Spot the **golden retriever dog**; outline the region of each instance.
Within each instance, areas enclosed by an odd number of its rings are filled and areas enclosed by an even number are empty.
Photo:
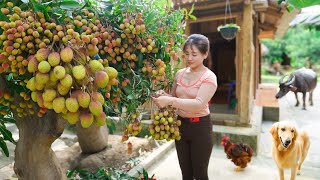
[[[270,130],[271,135],[272,133],[273,141],[272,154],[275,161],[277,165],[279,170],[280,180],[284,180],[284,169],[291,169],[291,176],[290,180],[295,180],[296,174],[300,175],[301,166],[305,159],[307,155],[310,146],[310,142],[309,137],[306,131],[298,131],[294,125],[287,121],[282,121],[273,124]]]

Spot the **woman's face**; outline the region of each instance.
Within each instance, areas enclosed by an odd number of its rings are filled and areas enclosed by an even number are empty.
[[[202,66],[203,64],[204,59],[206,59],[208,55],[208,53],[204,54],[202,54],[196,46],[192,46],[192,49],[191,46],[187,46],[184,53],[184,57],[189,68],[190,67],[192,69],[196,69],[198,67]]]

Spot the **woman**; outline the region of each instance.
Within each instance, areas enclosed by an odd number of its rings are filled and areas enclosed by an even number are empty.
[[[172,90],[170,95],[161,90],[157,93],[161,95],[157,98],[153,98],[153,100],[158,107],[162,108],[168,105],[172,105],[173,107],[177,108],[178,118],[182,121],[182,125],[180,126],[181,140],[175,142],[180,166],[182,173],[183,180],[208,180],[208,173],[207,173],[210,155],[213,147],[212,126],[210,119],[209,102],[217,88],[217,76],[202,63],[207,57],[210,49],[208,37],[198,34],[193,34],[188,37],[183,49],[184,54],[188,67],[180,70],[176,74]]]

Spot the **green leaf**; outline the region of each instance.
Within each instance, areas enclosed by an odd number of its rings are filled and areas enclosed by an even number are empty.
[[[75,171],[76,170],[68,170],[66,174],[68,178],[71,178]]]
[[[286,8],[288,12],[292,12],[295,8],[292,4],[288,4],[286,7]]]
[[[29,0],[21,0],[23,3],[28,4],[29,2]]]
[[[43,12],[45,10],[45,6],[35,0],[31,0],[31,2],[33,6],[34,11],[35,11],[38,12],[36,11]]]
[[[60,4],[60,8],[63,9],[69,10],[73,10],[80,7],[80,5],[78,1],[69,0],[67,1],[62,1]]]
[[[128,86],[124,86],[126,87],[123,87],[123,91],[124,90],[126,94],[132,94],[132,87]]]
[[[14,123],[15,125],[16,122],[14,118],[8,118],[6,117],[1,119],[5,122]]]
[[[290,5],[291,4],[297,8],[303,8],[315,5],[319,5],[320,4],[320,0],[289,0],[287,1]]]
[[[0,147],[6,156],[9,157],[9,152],[6,144],[0,136]]]
[[[7,16],[1,13],[0,14],[0,21],[4,21],[9,22],[9,20]]]
[[[192,14],[194,10],[194,6],[195,4],[193,2],[192,7],[188,14],[189,16],[192,15]]]
[[[153,22],[154,19],[156,15],[155,13],[150,13],[146,20],[145,21],[146,24],[149,24],[147,23]]]
[[[129,94],[127,97],[127,99],[132,100],[134,98],[133,94]]]
[[[11,141],[9,142],[15,143],[14,138],[13,140],[12,133],[8,130],[7,130],[5,126],[0,126],[0,132],[3,136],[3,139],[6,140]]]
[[[13,78],[13,74],[11,72],[7,77],[7,81],[11,81]]]
[[[197,19],[196,16],[192,15],[189,15],[189,16],[192,20],[196,20]]]
[[[138,54],[138,69],[141,69],[143,64],[143,55],[140,51]]]

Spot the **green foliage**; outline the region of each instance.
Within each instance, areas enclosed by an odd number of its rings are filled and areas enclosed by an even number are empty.
[[[290,53],[291,57],[295,58],[298,62],[298,58],[300,60],[309,60],[313,63],[316,63],[320,61],[320,31],[317,31],[313,28],[307,29],[303,29],[302,27],[298,27],[296,28],[290,29],[288,33],[287,32],[286,45],[286,50]]]
[[[299,8],[303,8],[315,5],[319,5],[320,4],[320,0],[277,0],[278,4],[282,3],[283,1],[287,6],[287,8],[290,13],[293,10],[292,7]]]
[[[15,123],[15,121],[12,115],[12,114],[5,115],[5,116],[0,114],[0,148],[1,148],[3,153],[8,157],[9,157],[9,152],[7,146],[6,141],[11,143],[16,144],[12,136],[12,134],[7,128],[5,123]],[[8,107],[0,105],[0,111],[5,111],[9,112],[10,110]]]
[[[263,57],[268,60],[269,63],[272,63],[276,61],[281,61],[281,56],[283,52],[286,52],[285,48],[285,44],[284,40],[278,39],[270,40],[272,39],[267,39],[262,41],[264,45],[266,45],[269,50],[269,53],[264,55]]]
[[[320,60],[320,31],[318,31],[314,28],[304,28],[300,26],[293,27],[295,28],[290,28],[286,34],[282,39],[268,40],[261,41],[267,46],[269,50],[269,54],[268,54],[263,57],[272,63],[276,60],[281,61],[281,56],[283,52],[287,53],[291,59],[293,67],[298,67],[305,66],[307,60],[313,63],[318,63]]]
[[[227,24],[218,26],[217,30],[220,31],[220,29],[224,28],[233,27],[238,29],[238,33],[240,30],[240,26],[236,25],[238,24],[230,23],[232,24]]]
[[[118,170],[110,169],[100,168],[95,171],[97,172],[93,172],[86,170],[82,169],[68,170],[67,173],[67,178],[71,180],[79,179],[84,180],[112,180],[116,179],[126,180],[137,180],[139,179],[131,176],[130,176],[124,172]]]
[[[143,179],[146,180],[153,179],[154,175],[154,174],[150,177],[149,178],[148,172],[144,169],[143,168],[142,172],[138,171],[140,177],[141,175]]]

